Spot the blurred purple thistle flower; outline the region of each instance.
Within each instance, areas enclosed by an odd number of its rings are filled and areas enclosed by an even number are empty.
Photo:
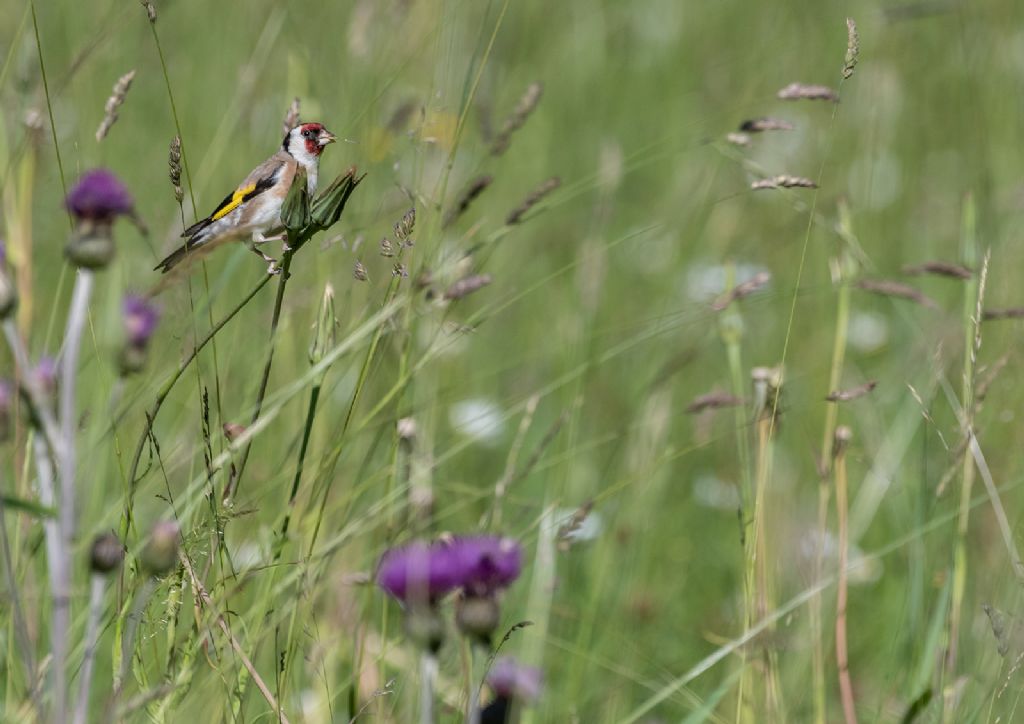
[[[422,542],[414,542],[404,547],[389,550],[383,556],[378,567],[377,583],[385,592],[403,603],[433,603],[460,585],[459,564],[450,547],[442,543],[426,544]]]
[[[123,318],[126,337],[129,344],[134,347],[139,348],[146,347],[156,328],[160,318],[159,308],[148,299],[137,295],[127,295],[123,301]]]
[[[520,546],[514,539],[495,536],[474,536],[455,539],[450,547],[458,562],[460,580],[459,585],[471,596],[482,597],[491,595],[507,587],[519,577],[522,566],[522,551]]]
[[[542,688],[542,674],[540,669],[524,665],[511,657],[501,657],[494,662],[487,677],[488,683],[494,691],[496,696],[528,702],[539,698]]]
[[[134,203],[127,189],[113,173],[105,169],[96,169],[85,172],[68,194],[65,201],[66,208],[79,220],[84,219],[110,221],[119,215],[125,215],[133,213]]]

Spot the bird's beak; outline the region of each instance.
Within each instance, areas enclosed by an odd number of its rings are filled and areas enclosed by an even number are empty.
[[[323,129],[319,132],[318,139],[319,146],[324,147],[329,144],[337,140],[335,135],[325,129]]]

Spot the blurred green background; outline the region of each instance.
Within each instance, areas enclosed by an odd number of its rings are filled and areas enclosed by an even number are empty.
[[[938,259],[979,267],[991,250],[983,307],[1021,306],[1023,184],[1024,5],[1014,2],[789,2],[362,0],[338,3],[157,1],[156,39],[138,2],[39,3],[35,9],[49,95],[48,110],[30,5],[0,5],[3,136],[0,150],[4,235],[24,293],[19,323],[34,355],[55,353],[71,286],[61,253],[68,233],[61,189],[94,165],[110,167],[129,185],[150,235],[118,226],[119,260],[102,278],[83,355],[83,540],[120,524],[130,459],[156,391],[193,345],[259,281],[265,267],[239,245],[221,251],[158,294],[164,317],[147,372],[122,384],[111,361],[120,339],[120,297],[154,287],[154,263],[173,247],[183,222],[167,178],[167,148],[179,121],[187,162],[185,221],[204,215],[278,144],[290,100],[345,140],[326,150],[321,183],[354,165],[367,174],[339,225],[295,256],[268,388],[276,418],[258,435],[234,506],[205,503],[201,395],[209,393],[212,455],[227,450],[220,425],[249,422],[268,347],[274,280],[224,328],[173,390],[154,427],[163,466],[145,463],[134,514],[147,523],[182,507],[186,543],[255,664],[276,685],[292,721],[348,721],[374,690],[396,681],[366,715],[414,721],[416,679],[394,604],[362,581],[386,546],[413,536],[494,528],[523,540],[529,565],[503,601],[504,624],[531,619],[503,648],[543,667],[547,693],[527,714],[541,722],[737,720],[737,685],[744,678],[751,720],[811,721],[816,716],[809,595],[782,609],[815,583],[821,451],[840,291],[829,264],[843,252],[837,205],[848,203],[861,277],[897,278],[903,265]],[[850,673],[861,719],[900,722],[917,699],[923,720],[1006,721],[1015,717],[1024,639],[1010,637],[1004,659],[982,604],[998,608],[1013,631],[1021,605],[1020,585],[980,478],[975,480],[956,659],[947,655],[957,507],[962,486],[961,377],[978,283],[925,277],[907,280],[937,302],[937,310],[852,289],[842,388],[877,379],[876,391],[837,410],[854,435],[848,458],[853,556],[848,617]],[[273,718],[222,638],[168,669],[168,647],[200,640],[189,606],[167,635],[163,592],[145,614],[134,694],[169,681],[150,718],[248,721]],[[417,211],[415,246],[405,252],[400,314],[386,324],[349,430],[341,432],[371,339],[363,333],[326,375],[289,542],[280,564],[270,565],[307,412],[307,346],[325,284],[335,289],[340,341],[382,307],[396,261],[378,254],[379,241],[412,205]],[[763,499],[770,608],[784,613],[772,630],[684,679],[693,666],[744,634],[744,558],[737,513],[745,478],[760,458],[749,368],[783,364],[786,374]],[[977,378],[1006,356],[974,423],[1017,546],[1021,511],[1020,322],[983,324]],[[834,648],[835,587],[822,592],[825,720],[841,717]],[[451,305],[427,298],[414,282],[428,270],[438,291],[467,272],[492,274],[491,286]],[[533,81],[544,94],[504,155],[491,156],[489,142]],[[132,68],[138,73],[108,139],[93,138],[114,81]],[[770,285],[721,314],[709,304],[728,284],[769,271]],[[841,103],[777,100],[776,91],[794,80],[840,87]],[[585,539],[555,546],[552,519],[592,501]],[[796,129],[752,135],[748,147],[725,140],[743,120],[764,116],[787,119]],[[521,225],[504,228],[507,213],[552,175],[562,180]],[[745,397],[741,409],[686,414],[691,399],[717,389]],[[481,173],[494,181],[453,225],[440,223],[464,187]],[[31,491],[23,447],[4,446],[4,485]],[[751,192],[751,181],[780,173],[809,177],[821,188]],[[848,16],[859,24],[860,60],[852,78],[840,84]],[[24,549],[19,575],[45,601],[42,554]],[[451,643],[441,664],[459,702],[464,652]],[[832,494],[822,566],[835,574],[836,497]],[[430,489],[431,514],[403,504],[406,483]],[[962,219],[968,194],[977,208],[976,243],[965,243]],[[411,417],[418,427],[412,453],[398,443],[396,420]],[[494,487],[508,469],[514,481],[495,521]],[[731,369],[722,328],[741,329]],[[330,487],[314,557],[308,555],[326,485]],[[100,682],[110,675],[110,633],[100,656]],[[27,517],[15,529],[25,547],[36,538]],[[302,378],[302,390],[288,399],[272,396]],[[369,282],[352,279],[356,260],[366,265]],[[211,556],[220,530],[230,555]],[[221,491],[230,470],[224,467],[209,483]]]

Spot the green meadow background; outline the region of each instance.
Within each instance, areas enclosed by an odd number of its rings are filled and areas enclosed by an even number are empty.
[[[61,197],[82,171],[104,165],[127,183],[149,236],[119,221],[117,262],[99,277],[80,367],[79,569],[75,579],[72,661],[82,659],[89,540],[124,523],[132,458],[156,395],[199,340],[261,281],[266,267],[240,245],[223,248],[157,292],[163,318],[144,373],[118,380],[121,295],[155,289],[154,264],[174,247],[183,223],[205,215],[250,169],[278,148],[289,102],[345,139],[325,150],[321,185],[354,164],[365,175],[339,224],[296,254],[283,303],[260,428],[234,498],[222,494],[241,458],[220,428],[250,422],[269,350],[276,278],[229,321],[169,391],[141,460],[125,572],[109,586],[91,710],[97,722],[110,716],[117,636],[145,585],[134,556],[152,522],[174,516],[212,604],[200,606],[186,571],[163,578],[140,615],[137,650],[116,714],[130,721],[274,721],[276,717],[216,620],[219,613],[292,722],[417,721],[418,668],[396,607],[371,582],[386,547],[418,537],[485,531],[512,535],[525,545],[525,572],[502,599],[502,631],[528,620],[501,648],[544,671],[545,695],[522,715],[529,722],[842,721],[835,634],[839,536],[835,468],[847,470],[850,563],[846,625],[852,699],[861,721],[1014,721],[1020,714],[1022,496],[1021,322],[976,322],[977,310],[1023,306],[1024,132],[1024,6],[1017,2],[772,2],[656,0],[406,0],[315,2],[157,0],[154,26],[138,1],[6,2],[0,5],[0,196],[9,263],[22,291],[18,323],[34,357],[57,354],[74,273],[62,259],[69,228]],[[7,510],[15,573],[38,652],[48,651],[49,595],[38,519]],[[4,718],[16,722],[30,715],[5,591],[0,607]],[[441,655],[441,720],[462,721],[469,653],[453,631]],[[0,450],[4,494],[35,499],[25,419]],[[322,377],[311,372],[307,353],[326,286],[333,287],[338,357]],[[396,279],[378,244],[411,207],[416,209],[415,244],[400,257],[408,276]],[[544,93],[502,156],[490,154],[492,140],[532,82]],[[286,543],[275,557],[314,386],[322,384]],[[751,370],[784,367],[774,423],[764,425]],[[108,138],[94,139],[114,82],[132,68],[138,73]],[[777,100],[775,92],[794,81],[837,87],[841,102]],[[934,306],[860,290],[861,278],[912,283]],[[905,277],[901,267],[936,260],[968,265],[973,278]],[[181,131],[186,204],[179,210],[167,174],[168,143]],[[787,120],[795,129],[752,134],[746,147],[726,140],[744,120],[765,116]],[[769,284],[718,312],[712,303],[724,290],[767,271]],[[480,174],[494,180],[453,224],[442,224],[462,190]],[[459,301],[440,294],[465,274],[491,274],[492,284]],[[753,191],[750,182],[784,173],[811,179],[820,187]],[[512,227],[506,215],[551,176],[562,182]],[[848,16],[857,21],[860,59],[851,78],[842,80]],[[714,391],[743,398],[739,407],[687,412],[694,398]],[[828,462],[836,423],[853,431],[841,466]],[[878,387],[855,401],[828,403],[825,395],[874,381]],[[581,506],[587,519],[572,533],[562,524]],[[397,422],[410,417],[417,434],[400,441]],[[5,348],[3,376],[15,374]]]

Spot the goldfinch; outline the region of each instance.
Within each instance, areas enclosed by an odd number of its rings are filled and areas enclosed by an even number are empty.
[[[283,203],[299,166],[305,168],[308,192],[312,196],[316,192],[320,156],[326,146],[337,138],[320,123],[304,123],[294,128],[285,136],[280,150],[250,172],[238,187],[221,202],[209,216],[187,228],[182,235],[186,240],[185,244],[161,261],[154,269],[166,273],[195,250],[223,240],[250,236],[252,250],[269,263],[268,272],[273,274],[279,271],[275,260],[264,253],[255,246],[268,241],[284,238],[280,215]]]

